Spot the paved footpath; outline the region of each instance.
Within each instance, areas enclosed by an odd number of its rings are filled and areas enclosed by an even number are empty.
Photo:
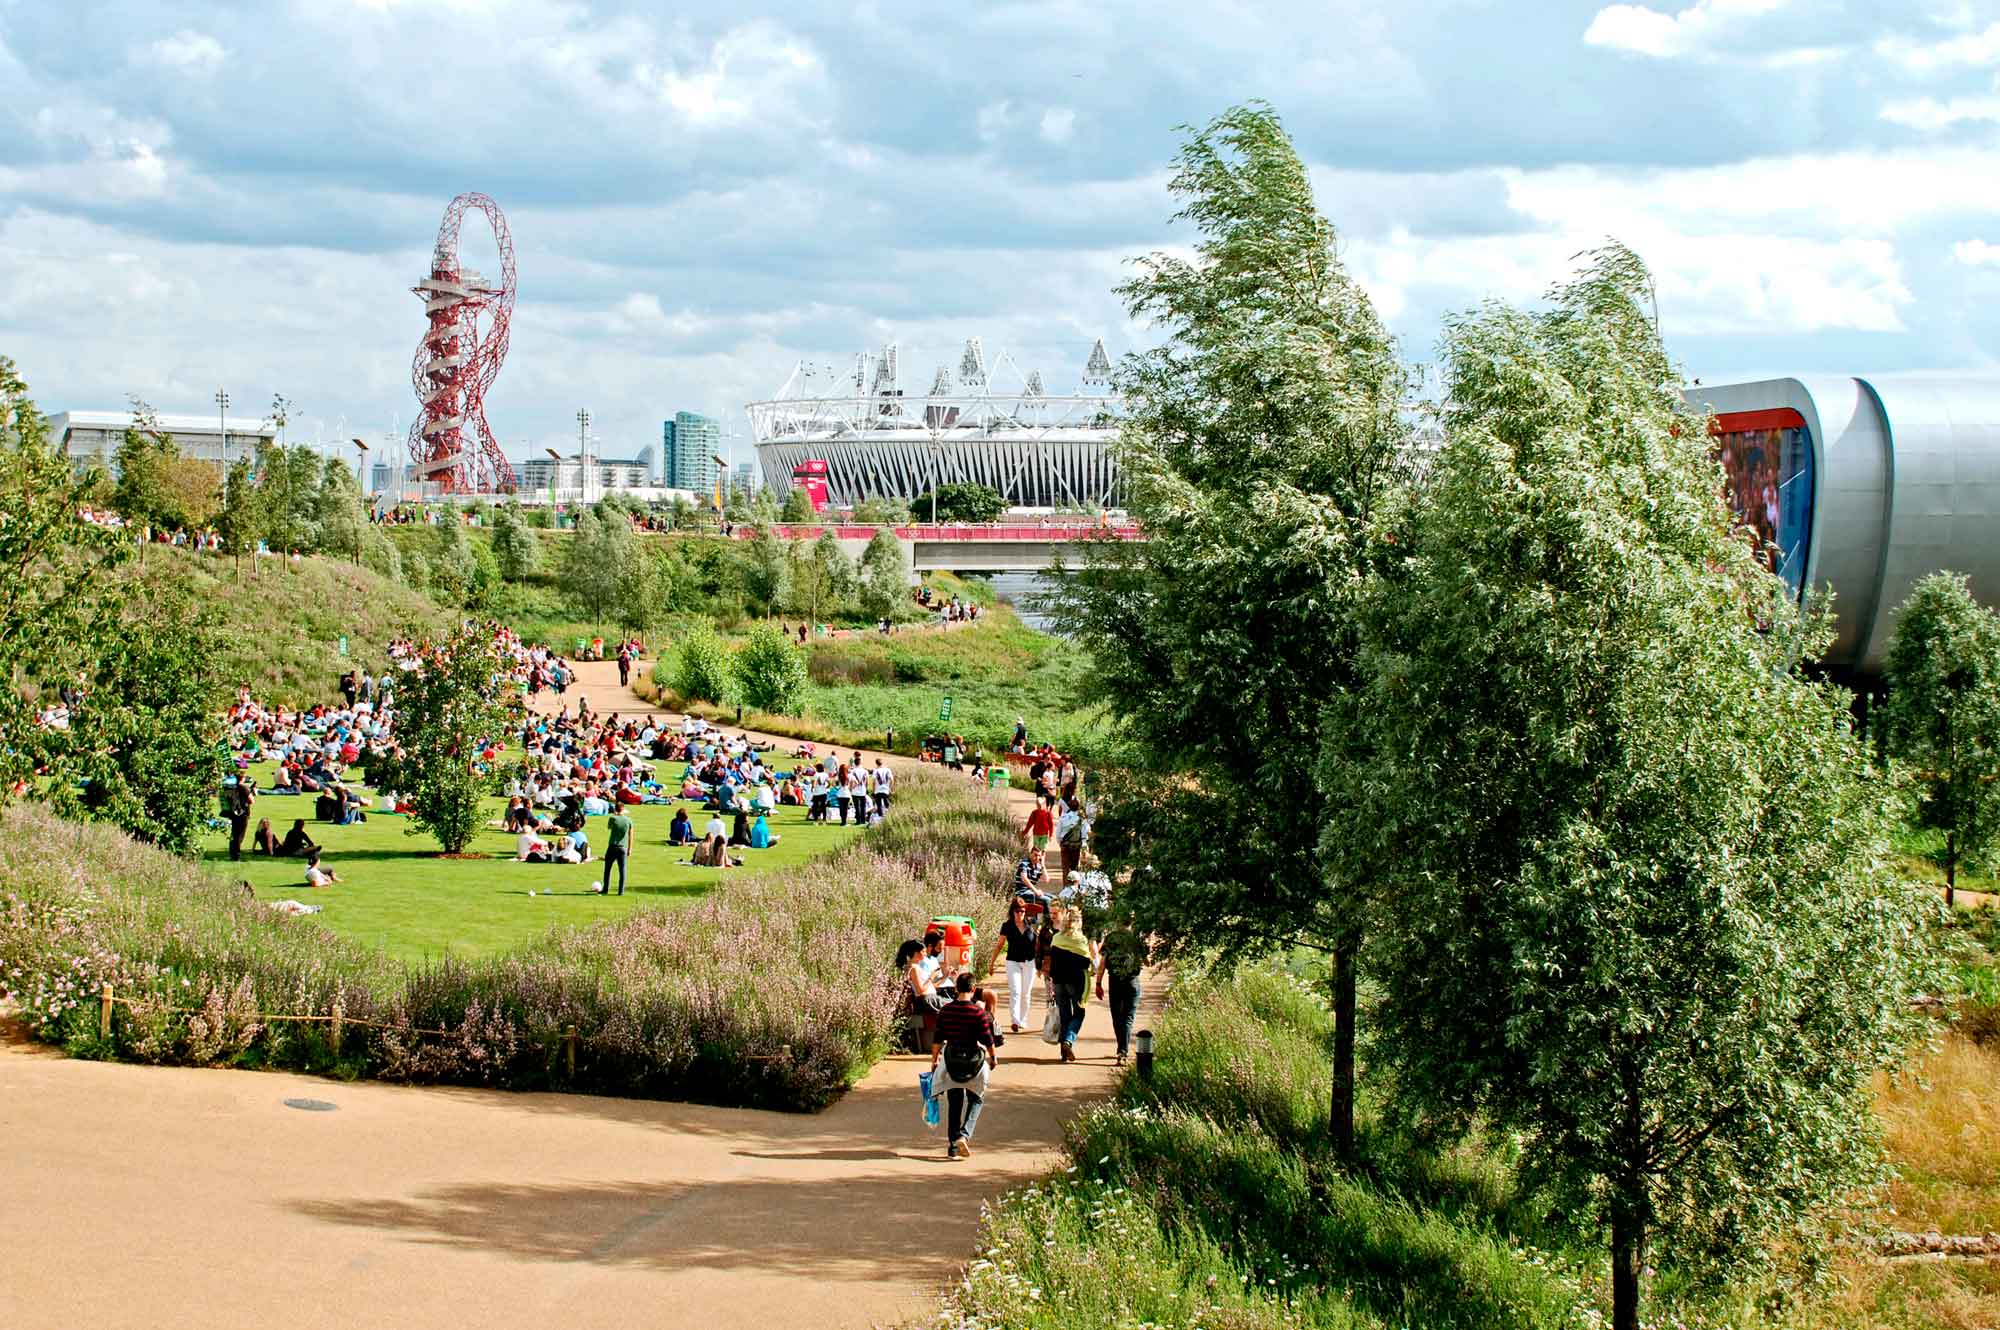
[[[942,1133],[922,1126],[914,1079],[929,1059],[889,1057],[828,1111],[809,1116],[581,1096],[350,1084],[293,1075],[76,1062],[13,1036],[0,1045],[0,1328],[234,1327],[768,1327],[804,1320],[817,1329],[890,1325],[927,1316],[973,1251],[981,1203],[1043,1174],[1055,1160],[1063,1122],[1111,1088],[1111,1046],[1106,1007],[1092,1003],[1075,1065],[1066,1066],[1032,1032],[1008,1040],[971,1160],[944,1162]],[[587,666],[584,690],[599,708],[627,710],[612,668]],[[287,1108],[290,1097],[333,1103],[330,1113]],[[1155,990],[1139,1016],[1143,1029],[1157,1012]]]

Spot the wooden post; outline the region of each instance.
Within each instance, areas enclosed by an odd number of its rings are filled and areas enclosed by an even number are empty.
[[[577,1034],[575,1025],[566,1026],[564,1035],[565,1047],[566,1073],[569,1080],[573,1081],[575,1077],[576,1062]]]
[[[107,981],[102,988],[100,1007],[100,1037],[106,1039],[110,1036],[111,1017],[113,1002],[113,985]]]
[[[792,1050],[791,1045],[787,1044],[781,1044],[780,1053],[780,1060],[788,1064],[791,1060],[792,1056]]]
[[[330,1037],[330,1044],[333,1055],[338,1057],[341,1050],[343,1019],[343,1013],[340,1005],[335,1005],[331,1014]]]

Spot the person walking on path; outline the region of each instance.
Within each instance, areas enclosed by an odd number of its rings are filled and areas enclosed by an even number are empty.
[[[1092,946],[1083,931],[1081,910],[1072,908],[1065,911],[1065,917],[1050,946],[1048,953],[1049,973],[1059,1020],[1061,1060],[1066,1063],[1076,1061],[1074,1043],[1082,1028],[1087,993],[1096,959]]]
[[[1108,975],[1110,1014],[1116,1045],[1117,1062],[1122,1065],[1127,1059],[1137,1008],[1142,995],[1141,975],[1148,958],[1148,946],[1130,918],[1121,918],[1106,934],[1100,944],[1094,994],[1101,999],[1105,997]]]
[[[608,842],[603,857],[603,881],[598,890],[599,894],[610,894],[610,881],[613,864],[617,865],[619,885],[617,894],[621,896],[625,893],[627,866],[633,826],[630,818],[622,811],[622,806],[614,806],[619,810],[613,812],[607,820]]]
[[[1046,852],[1053,836],[1055,820],[1046,797],[1040,797],[1026,819],[1021,833],[1024,842],[1032,848]]]
[[[1010,1033],[1019,1033],[1029,1024],[1032,1007],[1032,988],[1037,968],[1037,927],[1030,921],[1027,900],[1016,895],[1010,902],[1008,918],[999,931],[1004,943],[1004,963],[1009,995]]]
[[[242,848],[255,798],[255,792],[251,777],[246,773],[240,775],[227,794],[226,805],[229,828],[229,860],[238,862],[242,856]]]
[[[941,1061],[944,1066],[947,1104],[948,1159],[963,1159],[971,1155],[970,1145],[988,1088],[991,1069],[997,1065],[997,1049],[990,1016],[978,992],[970,971],[957,975],[954,1000],[938,1013],[931,1071],[935,1078]]]
[[[629,688],[632,657],[629,645],[621,645],[617,658],[620,688]]]
[[[1080,869],[1084,845],[1084,819],[1081,811],[1073,802],[1065,800],[1060,805],[1062,810],[1054,825],[1054,832],[1058,847],[1065,880]]]

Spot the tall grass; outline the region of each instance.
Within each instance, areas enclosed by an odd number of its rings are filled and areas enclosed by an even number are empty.
[[[401,1081],[583,1091],[796,1109],[817,1109],[855,1080],[888,1046],[898,995],[892,950],[938,912],[972,915],[994,937],[1014,845],[1003,807],[959,782],[914,772],[888,825],[823,860],[741,881],[727,878],[703,902],[578,929],[555,929],[524,950],[481,962],[443,961],[405,968],[310,923],[278,916],[202,870],[101,831],[64,823],[36,806],[0,812],[0,996],[14,997],[34,1034],[80,1055],[190,1064],[271,1065]],[[135,1004],[118,1008],[109,1040],[99,1038],[96,994],[107,981]],[[337,1053],[327,1023],[268,1022],[259,1015],[333,1016],[346,1022]],[[577,1030],[574,1074],[569,1070],[564,1034]]]

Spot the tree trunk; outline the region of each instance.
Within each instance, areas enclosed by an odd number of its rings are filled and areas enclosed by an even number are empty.
[[[1948,832],[1946,838],[1945,864],[1947,879],[1946,904],[1948,909],[1955,908],[1955,873],[1957,857],[1955,846],[1955,833]]]
[[[1356,951],[1359,939],[1350,937],[1334,954],[1333,996],[1335,1023],[1330,1131],[1336,1157],[1351,1164],[1355,1153],[1355,1085]]]
[[[1640,1277],[1644,1256],[1644,1227],[1630,1205],[1617,1205],[1612,1215],[1612,1269],[1613,1309],[1612,1330],[1639,1330]]]

